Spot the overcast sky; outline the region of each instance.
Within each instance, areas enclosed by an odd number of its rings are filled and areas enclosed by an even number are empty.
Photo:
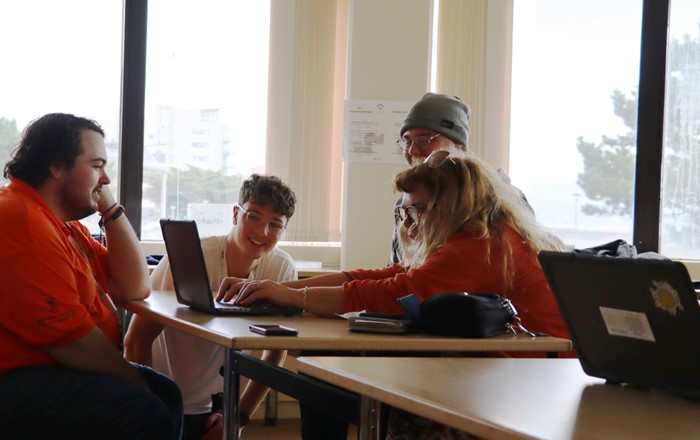
[[[513,96],[510,173],[514,183],[524,191],[533,205],[540,221],[552,227],[572,227],[631,232],[631,219],[582,216],[579,206],[584,203],[583,192],[576,184],[576,176],[582,169],[582,160],[576,148],[577,137],[582,136],[586,141],[598,143],[603,135],[614,136],[626,130],[619,118],[614,116],[610,95],[616,89],[629,94],[638,88],[642,1],[636,0],[590,0],[586,1],[554,0],[521,1],[515,0]],[[700,18],[700,2],[693,0],[673,1],[671,36],[677,36],[684,32],[696,35]]]

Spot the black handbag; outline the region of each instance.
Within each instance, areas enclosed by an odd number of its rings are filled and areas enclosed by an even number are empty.
[[[523,328],[517,315],[517,311],[509,300],[494,293],[439,293],[425,299],[420,306],[420,311],[422,326],[425,333],[447,336],[453,336],[469,338],[485,338],[497,336],[509,331],[516,334],[515,327],[532,336],[537,336]]]

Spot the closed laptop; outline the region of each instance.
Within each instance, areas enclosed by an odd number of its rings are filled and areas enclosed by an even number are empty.
[[[696,396],[700,395],[700,311],[693,284],[683,263],[668,260],[604,257],[570,253],[542,252],[538,257],[569,332],[583,369],[589,375],[602,378],[610,382],[664,390]]]

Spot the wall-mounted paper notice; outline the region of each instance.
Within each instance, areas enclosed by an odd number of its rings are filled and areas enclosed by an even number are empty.
[[[396,143],[402,123],[413,102],[406,101],[345,100],[344,160],[355,162],[391,163],[405,164],[403,152]]]

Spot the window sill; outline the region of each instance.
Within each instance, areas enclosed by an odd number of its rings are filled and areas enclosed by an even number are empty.
[[[691,260],[679,259],[678,261],[682,262],[686,267],[689,273],[692,280],[700,280],[700,260]]]
[[[280,241],[278,245],[280,249],[284,250],[296,261],[300,262],[300,271],[309,272],[313,272],[318,270],[325,271],[337,271],[340,265],[341,242],[286,242]],[[147,255],[157,254],[161,255],[165,253],[165,247],[163,241],[141,241],[142,251]],[[321,267],[317,267],[319,262]]]

